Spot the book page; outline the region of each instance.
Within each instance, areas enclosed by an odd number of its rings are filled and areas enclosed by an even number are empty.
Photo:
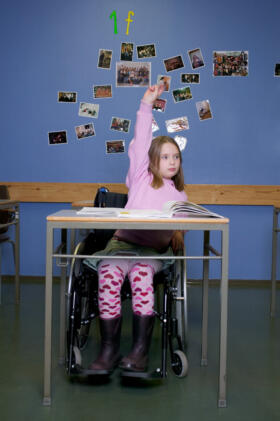
[[[224,217],[207,209],[197,204],[191,202],[185,201],[169,201],[164,204],[163,210],[171,210],[173,215],[184,215],[190,217],[211,217],[222,218]]]
[[[170,210],[163,211],[159,210],[151,209],[123,209],[119,212],[118,216],[124,218],[152,218],[157,219],[164,218],[168,218],[172,217],[172,211]]]
[[[168,210],[164,211],[152,209],[128,209],[124,208],[94,207],[83,207],[81,210],[77,211],[77,215],[80,215],[96,217],[107,217],[130,218],[145,218],[149,219],[152,218],[156,219],[163,218],[168,218],[172,217],[172,211]]]
[[[94,217],[118,217],[118,212],[123,209],[104,207],[83,207],[83,208],[78,211],[77,210],[77,215],[89,216]]]

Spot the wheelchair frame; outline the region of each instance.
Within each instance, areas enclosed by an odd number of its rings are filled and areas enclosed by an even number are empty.
[[[163,283],[163,290],[162,309],[155,313],[161,324],[162,328],[161,341],[162,345],[161,360],[161,367],[149,372],[142,372],[122,371],[122,377],[153,378],[163,378],[167,377],[167,365],[168,347],[169,345],[171,360],[171,367],[176,376],[183,377],[187,375],[188,369],[188,362],[185,354],[187,346],[186,334],[187,326],[187,295],[186,262],[181,260],[176,260],[172,266],[165,271],[165,279]],[[66,323],[67,327],[66,338],[67,347],[66,354],[66,370],[68,375],[83,376],[101,374],[106,374],[83,368],[82,363],[82,352],[86,346],[90,328],[91,321],[98,317],[98,305],[97,301],[98,283],[97,273],[89,268],[85,267],[80,259],[73,258],[71,263],[67,293],[67,308]],[[127,280],[123,286],[121,293],[122,301],[127,298],[131,298],[130,289]],[[85,242],[80,242],[76,248],[74,254],[87,254],[85,248]],[[177,347],[173,345],[175,340],[177,343]]]

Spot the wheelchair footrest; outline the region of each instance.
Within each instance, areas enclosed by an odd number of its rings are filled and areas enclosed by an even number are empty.
[[[160,369],[157,369],[153,371],[141,372],[125,370],[122,370],[121,375],[121,377],[125,377],[125,378],[129,377],[130,378],[149,379],[154,379],[163,378],[162,373]]]
[[[83,369],[83,374],[87,376],[108,376],[112,374],[113,372],[113,370],[97,370],[87,369]]]
[[[79,366],[75,366],[75,368],[71,370],[71,375],[79,376],[83,377],[88,376],[108,376],[112,374],[113,370],[109,371],[110,370],[93,370]]]

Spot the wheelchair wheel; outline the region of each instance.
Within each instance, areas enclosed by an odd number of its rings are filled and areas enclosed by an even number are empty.
[[[66,363],[66,369],[68,374],[76,374],[78,370],[82,363],[82,359],[80,350],[77,344],[77,329],[80,325],[80,314],[79,295],[75,289],[68,299],[69,314],[68,312],[67,317],[67,329],[66,333],[67,347],[65,365]]]
[[[183,351],[179,350],[175,350],[172,356],[172,364],[171,362],[173,372],[176,376],[181,378],[186,376],[188,373],[188,361]]]
[[[91,320],[89,319],[90,309],[89,297],[87,295],[86,297],[82,297],[81,308],[81,318],[84,322],[83,323],[77,331],[77,339],[78,347],[80,350],[84,350],[86,346],[88,341],[90,328],[91,324]]]
[[[74,257],[71,261],[69,276],[68,289],[68,296],[70,295],[73,288],[74,277],[79,275],[81,270],[81,259],[78,259]],[[82,254],[83,254],[85,246],[84,242],[80,242],[76,247],[73,254],[75,255]]]
[[[82,356],[81,351],[86,347],[89,335],[91,320],[97,316],[98,311],[96,308],[96,299],[94,299],[94,280],[81,266],[81,259],[77,259],[73,258],[71,262],[68,286],[67,291],[67,305],[66,316],[67,330],[66,334],[67,342],[66,363],[66,367],[68,374],[75,374],[81,368]],[[79,243],[75,249],[74,254],[83,254],[84,250],[84,243]]]
[[[91,310],[90,301],[90,287],[87,279],[85,278],[83,288],[80,295],[79,310],[80,308],[80,317],[81,323],[79,328],[77,328],[76,335],[76,340],[78,348],[82,351],[86,346],[89,335],[91,321],[90,314]],[[74,283],[75,281],[81,273],[81,259],[73,258],[71,262],[70,269],[67,298],[69,298],[67,301],[67,321],[69,321],[70,310],[71,302],[71,297],[75,288]],[[85,242],[80,242],[76,247],[73,254],[83,254],[85,246]]]
[[[182,342],[183,350],[186,351],[187,347],[187,335],[188,321],[187,290],[187,275],[186,260],[177,260],[175,264],[175,285],[177,292],[177,296],[175,297],[176,303],[176,317],[178,321],[178,334],[180,337]]]
[[[74,354],[72,358],[73,358],[73,361],[72,361],[75,366],[82,366],[82,356],[80,350],[77,346],[74,346],[73,349],[73,354]]]

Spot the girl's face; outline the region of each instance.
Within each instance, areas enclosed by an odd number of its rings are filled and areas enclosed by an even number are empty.
[[[180,155],[177,147],[171,143],[164,143],[161,149],[160,155],[159,166],[159,172],[162,178],[165,178],[170,179],[175,176],[178,172],[180,167],[181,162],[180,161]]]

